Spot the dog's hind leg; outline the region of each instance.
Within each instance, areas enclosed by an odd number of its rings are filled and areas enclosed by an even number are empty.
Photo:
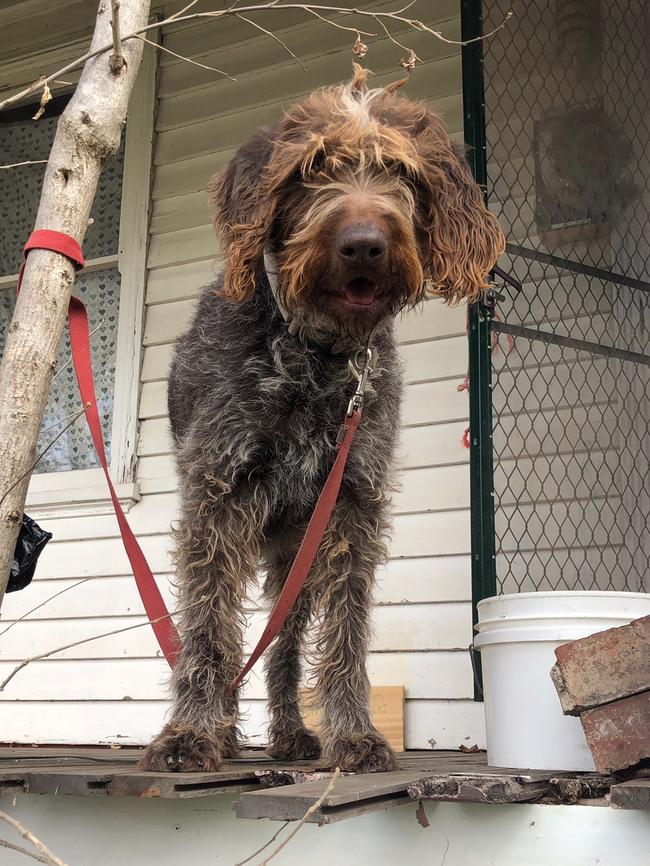
[[[243,607],[247,585],[258,571],[259,537],[263,520],[251,503],[250,491],[231,490],[202,473],[194,479],[185,477],[181,486],[183,497],[183,514],[176,536],[181,608],[185,608],[180,625],[182,647],[172,678],[174,702],[170,721],[146,750],[142,763],[145,768],[158,771],[209,771],[218,768],[224,758],[237,754],[237,696],[226,694],[226,686],[237,675],[242,663]]]
[[[312,732],[306,729],[300,714],[299,701],[299,688],[301,676],[301,655],[302,639],[310,616],[312,600],[309,587],[305,587],[277,637],[267,652],[265,662],[270,717],[268,754],[272,757],[283,760],[315,759],[320,756],[320,742]],[[291,565],[292,558],[278,557],[271,562],[268,569],[264,590],[265,598],[273,605],[281,590]]]
[[[323,727],[321,735],[325,763],[329,766],[356,772],[375,772],[395,769],[397,765],[392,749],[371,723],[369,704],[370,685],[366,669],[366,659],[370,635],[370,622],[375,566],[386,556],[382,538],[385,522],[382,503],[369,502],[362,507],[342,498],[337,505],[317,560],[318,573],[314,577],[318,594],[319,624],[316,644],[318,701],[323,711]]]

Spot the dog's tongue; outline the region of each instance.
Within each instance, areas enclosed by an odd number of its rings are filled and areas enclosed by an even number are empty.
[[[364,278],[358,278],[349,282],[345,287],[345,296],[348,302],[361,305],[371,305],[375,299],[377,288],[376,284],[372,281]]]

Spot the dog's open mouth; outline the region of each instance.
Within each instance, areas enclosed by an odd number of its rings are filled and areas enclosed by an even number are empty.
[[[378,287],[376,283],[368,278],[358,277],[348,282],[344,287],[344,295],[348,304],[357,308],[372,307],[378,296]]]

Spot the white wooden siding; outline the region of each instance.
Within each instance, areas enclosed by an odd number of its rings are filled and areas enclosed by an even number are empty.
[[[143,498],[128,515],[167,601],[173,603],[169,527],[177,512],[176,483],[166,410],[166,379],[174,341],[188,326],[198,291],[215,273],[217,251],[204,191],[208,178],[230,158],[236,145],[260,125],[277,119],[283,107],[317,85],[347,78],[352,64],[348,34],[294,13],[284,13],[281,36],[304,61],[308,70],[303,74],[278,43],[232,20],[219,27],[182,26],[164,35],[166,46],[237,75],[236,84],[162,54],[160,84],[141,383],[138,480]],[[472,703],[472,674],[466,649],[471,639],[468,456],[461,443],[468,416],[467,394],[456,390],[467,369],[464,308],[450,309],[433,300],[398,323],[398,332],[407,375],[400,457],[402,489],[395,498],[395,534],[389,563],[379,572],[369,670],[373,684],[405,684],[408,748],[457,748],[460,744],[484,744],[482,706]],[[3,740],[53,742],[146,742],[160,726],[166,711],[168,669],[147,626],[85,644],[25,669],[0,696]],[[0,679],[19,659],[57,645],[142,622],[142,608],[113,518],[98,516],[47,522],[55,537],[44,553],[31,589],[6,598],[1,630],[57,591],[61,594],[0,638]],[[422,33],[401,34],[427,62],[415,72],[405,92],[428,101],[444,114],[453,136],[462,138],[460,54],[457,49]],[[263,684],[257,671],[244,691],[245,731],[253,742],[264,742],[265,710]],[[372,40],[368,61],[380,84],[398,77],[400,50],[390,42]],[[453,39],[459,35],[457,0],[437,2],[436,27]],[[252,591],[248,609],[247,648],[257,638],[266,616]],[[259,20],[265,26],[279,27],[275,18]],[[374,2],[373,8],[395,8],[392,4]]]

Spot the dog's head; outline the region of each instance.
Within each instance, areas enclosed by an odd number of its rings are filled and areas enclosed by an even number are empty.
[[[210,192],[216,211],[215,223],[225,257],[224,295],[235,301],[250,297],[263,272],[265,251],[274,257],[278,275],[277,296],[287,310],[311,310],[338,331],[358,336],[370,331],[380,320],[420,301],[428,291],[456,304],[462,297],[473,302],[485,288],[486,277],[504,248],[504,237],[472,177],[461,149],[451,142],[440,119],[424,106],[396,94],[398,84],[384,89],[367,89],[367,72],[355,65],[353,80],[347,85],[319,90],[288,112],[273,129],[261,132],[240,148],[226,168],[211,181]]]

